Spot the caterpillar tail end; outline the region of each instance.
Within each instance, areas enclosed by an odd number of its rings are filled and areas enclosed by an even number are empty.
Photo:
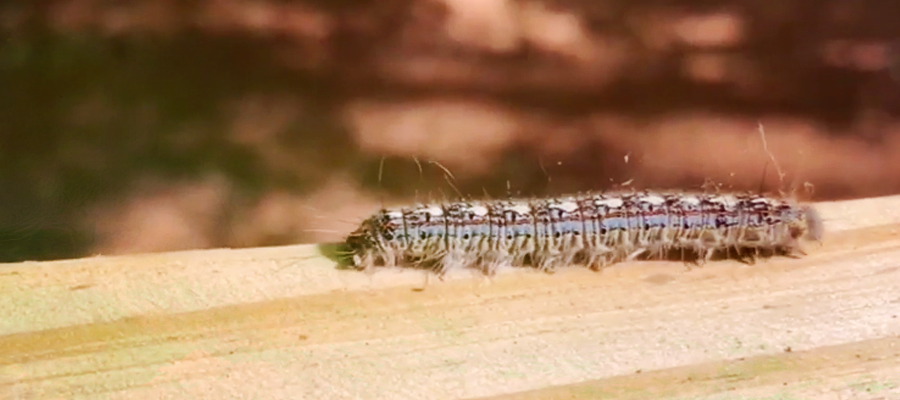
[[[824,235],[824,223],[822,217],[815,208],[810,205],[804,205],[802,210],[807,227],[806,234],[804,235],[804,239],[810,241],[821,242]]]

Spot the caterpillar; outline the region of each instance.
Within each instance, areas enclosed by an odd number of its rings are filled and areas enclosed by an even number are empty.
[[[804,254],[799,240],[821,241],[824,223],[814,208],[789,199],[745,193],[729,193],[725,194],[641,191],[575,195],[552,198],[493,200],[423,204],[393,209],[383,209],[366,219],[345,240],[344,244],[355,268],[366,270],[385,265],[412,266],[432,269],[440,276],[454,268],[475,268],[490,276],[503,266],[531,266],[546,272],[552,272],[561,266],[580,265],[599,270],[615,263],[643,258],[666,259],[678,252],[687,263],[703,264],[722,252],[751,264],[763,254]]]

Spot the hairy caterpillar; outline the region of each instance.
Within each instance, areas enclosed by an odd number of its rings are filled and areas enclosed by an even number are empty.
[[[501,266],[532,266],[548,272],[565,265],[583,265],[595,269],[639,257],[652,258],[670,258],[673,251],[694,258],[694,262],[705,263],[718,251],[751,263],[762,253],[801,254],[800,239],[819,241],[823,233],[823,222],[813,207],[787,199],[740,193],[720,194],[643,191],[645,192],[588,194],[555,198],[459,202],[424,204],[398,209],[383,209],[368,218],[346,238],[345,244],[356,268],[367,270],[379,265],[408,265],[434,269],[440,276],[453,268],[476,268],[491,276]]]

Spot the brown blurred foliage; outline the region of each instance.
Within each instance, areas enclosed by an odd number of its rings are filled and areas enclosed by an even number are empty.
[[[96,254],[228,246],[237,247],[338,239],[374,207],[411,201],[466,196],[542,195],[583,190],[602,190],[627,181],[634,187],[699,188],[707,179],[734,190],[816,188],[804,198],[820,200],[896,193],[900,188],[898,123],[900,74],[895,44],[900,2],[868,0],[482,0],[132,1],[61,0],[5,2],[0,7],[0,260],[48,259]],[[787,177],[781,182],[762,145],[758,124],[764,125],[768,147]]]

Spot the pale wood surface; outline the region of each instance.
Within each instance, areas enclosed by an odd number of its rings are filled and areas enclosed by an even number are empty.
[[[374,275],[338,270],[311,245],[241,250],[220,250],[0,265],[0,399],[312,399],[373,398],[444,399],[486,397],[513,398],[820,399],[900,399],[900,196],[819,204],[828,231],[823,247],[808,247],[810,255],[801,259],[780,258],[751,267],[727,260],[687,272],[681,263],[641,262],[620,265],[600,273],[574,269],[551,275],[525,271],[504,273],[489,283],[464,273],[423,287],[424,275],[417,271],[381,271]]]

